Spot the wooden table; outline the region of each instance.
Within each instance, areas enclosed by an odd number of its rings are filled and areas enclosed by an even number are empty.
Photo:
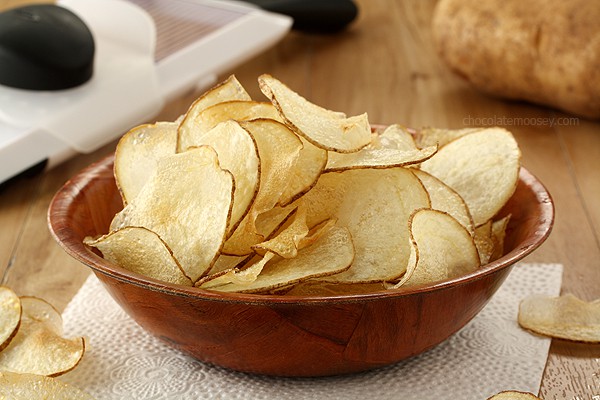
[[[521,147],[523,164],[547,186],[555,201],[556,219],[553,232],[545,244],[524,261],[531,262],[551,262],[564,264],[563,293],[572,293],[586,300],[600,297],[600,124],[534,105],[500,100],[481,94],[450,72],[437,56],[432,45],[430,22],[435,0],[392,1],[388,0],[361,0],[361,15],[352,27],[341,34],[325,36],[291,33],[275,47],[232,71],[255,98],[261,98],[255,79],[262,73],[269,72],[319,105],[353,115],[368,111],[370,122],[383,124],[398,123],[413,127],[430,126],[454,128],[478,125],[501,125],[512,131]],[[46,226],[46,211],[53,194],[70,177],[83,167],[114,151],[114,142],[91,154],[81,155],[45,173],[18,179],[4,186],[0,192],[0,283],[12,287],[19,295],[35,295],[47,299],[62,311],[91,271],[66,255],[51,237]],[[600,345],[583,345],[554,340],[552,344],[539,395],[545,399],[600,399]],[[156,120],[175,120],[199,93],[192,92],[171,103],[157,116]],[[26,0],[9,0],[9,5]]]

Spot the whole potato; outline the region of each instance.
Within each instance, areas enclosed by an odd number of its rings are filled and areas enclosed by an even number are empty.
[[[433,20],[433,36],[441,56],[452,69],[482,91],[506,98],[524,100],[546,105],[588,118],[600,118],[600,0],[439,0],[435,10]]]

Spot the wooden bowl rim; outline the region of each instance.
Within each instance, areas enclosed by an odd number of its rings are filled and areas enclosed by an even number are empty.
[[[110,155],[85,168],[64,184],[57,192],[49,205],[47,217],[50,232],[58,243],[69,255],[92,269],[95,274],[99,273],[120,281],[146,289],[199,301],[207,300],[220,302],[269,305],[278,304],[339,303],[352,303],[419,295],[429,292],[459,287],[493,274],[516,263],[535,250],[547,239],[553,227],[554,219],[554,205],[550,194],[541,182],[523,166],[520,170],[519,178],[535,195],[542,214],[536,230],[514,249],[498,259],[479,268],[474,272],[455,278],[424,286],[383,290],[370,293],[317,296],[313,295],[299,296],[235,293],[227,293],[186,286],[171,284],[137,274],[108,262],[96,254],[75,237],[71,230],[60,228],[60,221],[68,215],[67,211],[73,201],[100,173],[108,168],[112,169],[114,155]]]

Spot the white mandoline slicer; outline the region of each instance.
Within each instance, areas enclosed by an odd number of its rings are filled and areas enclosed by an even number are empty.
[[[217,75],[239,64],[276,43],[288,32],[292,24],[291,18],[232,2],[203,0],[59,0],[57,4],[70,9],[84,21],[93,34],[96,47],[93,76],[89,81],[75,88],[57,91],[37,91],[18,89],[0,85],[0,183],[41,163],[52,166],[77,153],[88,153],[117,138],[133,126],[146,121],[160,111],[165,102],[190,88],[208,86],[216,82]]]

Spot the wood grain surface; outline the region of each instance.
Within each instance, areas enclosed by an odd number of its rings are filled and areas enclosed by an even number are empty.
[[[554,262],[564,264],[562,293],[572,293],[586,300],[600,297],[600,124],[530,104],[505,101],[481,94],[450,72],[438,57],[433,46],[429,27],[435,0],[359,0],[360,15],[355,24],[341,34],[325,36],[292,33],[276,46],[232,71],[255,98],[260,98],[255,77],[267,71],[319,105],[350,114],[368,112],[370,121],[383,124],[398,123],[413,127],[430,126],[458,128],[467,126],[494,125],[504,126],[515,134],[523,154],[523,164],[546,185],[556,204],[556,217],[554,230],[544,245],[525,260],[531,262]],[[20,295],[32,294],[45,298],[62,310],[76,292],[90,272],[63,252],[51,237],[46,226],[46,210],[53,195],[62,184],[79,170],[113,151],[114,142],[93,153],[79,156],[45,173],[17,179],[4,185],[0,191],[0,276],[2,284],[10,286]],[[600,345],[583,345],[554,340],[552,344],[540,391],[542,399],[600,399]],[[190,92],[166,106],[156,120],[172,120],[181,114],[199,93]],[[12,6],[23,0],[11,0],[0,3],[0,7]]]

